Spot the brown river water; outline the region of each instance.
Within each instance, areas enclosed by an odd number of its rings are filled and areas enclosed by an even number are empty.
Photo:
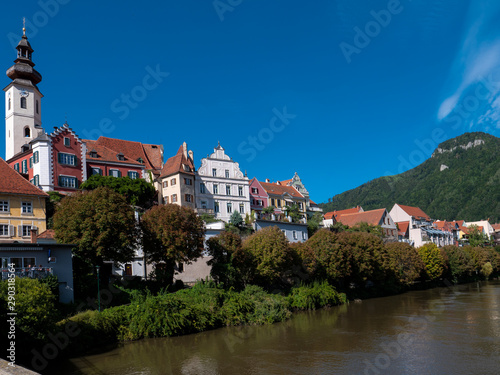
[[[500,374],[500,282],[493,281],[420,291],[416,291],[394,296],[373,299],[334,308],[296,314],[287,322],[266,326],[232,327],[179,337],[143,340],[126,344],[116,349],[101,354],[82,357],[63,362],[58,370],[52,369],[50,374],[104,374],[108,375],[197,374],[246,374],[250,375],[273,374],[438,374]]]

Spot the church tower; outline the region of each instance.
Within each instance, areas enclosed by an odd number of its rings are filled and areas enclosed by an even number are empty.
[[[41,99],[43,96],[36,85],[42,80],[42,76],[34,68],[35,65],[32,60],[32,56],[33,50],[25,33],[25,28],[23,28],[23,36],[17,47],[17,58],[14,65],[7,70],[6,74],[12,81],[8,86],[4,88],[5,94],[6,128],[6,152],[5,159],[8,160],[18,153],[29,149],[29,143],[43,132],[41,125]]]

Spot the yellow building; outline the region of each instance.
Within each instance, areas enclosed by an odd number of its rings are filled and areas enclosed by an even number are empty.
[[[30,242],[31,238],[31,230],[36,228],[39,234],[46,230],[46,200],[49,196],[40,189],[36,187],[8,165],[4,160],[0,158],[0,242]]]

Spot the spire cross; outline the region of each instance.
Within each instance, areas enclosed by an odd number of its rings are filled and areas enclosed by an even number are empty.
[[[26,24],[25,17],[23,17],[23,36],[27,35],[25,34],[26,32],[26,26],[25,28]]]

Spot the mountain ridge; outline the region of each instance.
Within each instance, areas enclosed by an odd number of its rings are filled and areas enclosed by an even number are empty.
[[[397,175],[380,177],[365,183],[355,188],[334,196],[328,202],[319,204],[324,212],[354,207],[360,205],[366,210],[386,207],[389,211],[395,203],[419,207],[434,219],[475,221],[489,218],[492,223],[500,221],[500,138],[481,132],[472,132],[441,142],[429,158],[416,167]]]

